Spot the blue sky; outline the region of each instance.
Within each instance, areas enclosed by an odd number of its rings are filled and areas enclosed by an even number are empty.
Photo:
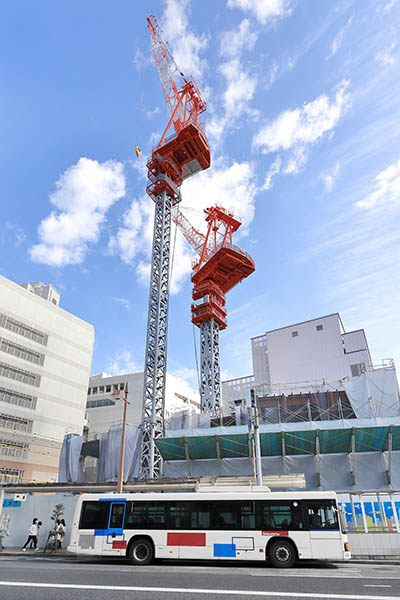
[[[194,77],[208,102],[205,120],[212,153],[212,168],[184,183],[181,209],[197,227],[203,227],[202,209],[218,201],[243,219],[235,240],[255,258],[256,272],[227,295],[229,327],[221,335],[221,359],[224,378],[251,374],[250,337],[273,328],[339,311],[347,330],[365,328],[375,364],[390,356],[400,365],[399,273],[400,177],[400,111],[399,42],[400,0],[347,0],[331,2],[290,0],[176,0],[137,2],[121,0],[0,1],[0,93],[2,210],[0,229],[0,273],[17,282],[40,281],[53,283],[62,293],[62,307],[94,324],[96,331],[93,372],[143,369],[153,204],[145,194],[146,159],[169,118],[150,49],[145,17],[154,12],[181,70]],[[190,271],[192,253],[178,231],[176,236],[170,309],[169,371],[195,385],[195,361],[190,313],[191,294]],[[138,143],[144,155],[138,160],[133,150]]]

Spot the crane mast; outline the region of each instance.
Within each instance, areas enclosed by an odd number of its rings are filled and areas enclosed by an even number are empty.
[[[206,105],[194,81],[185,79],[179,71],[182,82],[178,86],[175,80],[176,65],[162,40],[157,22],[154,16],[150,16],[147,20],[155,62],[157,67],[165,100],[171,116],[159,142],[153,150],[147,163],[148,175],[147,193],[155,203],[154,224],[145,359],[141,432],[142,440],[139,475],[141,479],[160,477],[162,469],[162,457],[154,441],[163,435],[164,424],[165,388],[167,356],[170,257],[171,217],[173,207],[181,201],[180,188],[183,180],[210,166],[210,155],[209,146],[198,116],[206,110]],[[172,135],[166,137],[172,125],[174,130]]]

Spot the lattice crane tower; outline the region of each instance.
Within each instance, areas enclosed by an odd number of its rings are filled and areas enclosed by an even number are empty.
[[[192,295],[194,302],[191,307],[192,321],[200,330],[201,373],[200,378],[201,410],[215,416],[219,413],[221,406],[220,360],[219,345],[219,331],[227,327],[227,313],[224,308],[226,303],[226,293],[255,270],[254,261],[248,253],[232,243],[232,235],[242,224],[233,214],[218,206],[204,210],[208,227],[206,236],[192,226],[177,206],[174,210],[173,219],[191,246],[199,255],[199,259],[193,266],[191,279],[194,285]]]
[[[155,16],[150,16],[147,20],[153,54],[158,71],[165,100],[171,116],[163,134],[147,163],[149,181],[146,190],[155,203],[154,226],[145,361],[142,424],[142,443],[140,465],[140,478],[155,478],[160,476],[162,463],[161,456],[155,444],[155,439],[162,436],[164,424],[165,384],[166,374],[170,260],[171,208],[181,201],[180,187],[183,180],[210,166],[210,151],[199,116],[206,110],[206,104],[193,80],[187,79],[179,70],[173,58],[161,38],[160,31]]]

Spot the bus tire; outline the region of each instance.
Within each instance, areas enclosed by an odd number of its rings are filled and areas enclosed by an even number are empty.
[[[146,565],[150,564],[153,560],[154,556],[154,549],[153,545],[149,539],[143,538],[137,538],[129,547],[128,555],[130,562],[134,565]]]
[[[290,541],[279,539],[272,542],[271,543],[268,550],[268,560],[274,567],[281,568],[289,568],[293,566],[297,558],[295,549],[294,545]]]

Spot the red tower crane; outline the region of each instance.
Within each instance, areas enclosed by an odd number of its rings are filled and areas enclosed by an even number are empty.
[[[172,207],[181,201],[180,187],[184,179],[210,166],[210,155],[209,146],[199,117],[206,109],[206,105],[194,81],[185,77],[178,69],[173,58],[161,38],[159,26],[154,16],[149,16],[147,20],[153,54],[158,71],[165,100],[170,112],[169,121],[159,142],[153,150],[147,163],[148,171],[148,184],[146,190],[155,203],[155,211],[146,346],[144,376],[143,406],[141,427],[142,439],[140,470],[140,478],[160,477],[162,458],[155,444],[155,439],[162,436],[164,427],[165,381],[166,377],[170,258],[171,216]]]
[[[232,235],[242,224],[232,213],[218,206],[204,210],[208,226],[206,236],[192,227],[179,209],[175,209],[173,219],[191,246],[199,255],[199,259],[193,266],[191,279],[194,285],[192,295],[194,302],[191,307],[192,321],[200,330],[201,373],[200,378],[201,410],[214,416],[218,414],[221,404],[219,345],[219,331],[227,327],[225,304],[227,292],[252,273],[255,269],[254,261],[246,251],[234,245],[232,241]]]

